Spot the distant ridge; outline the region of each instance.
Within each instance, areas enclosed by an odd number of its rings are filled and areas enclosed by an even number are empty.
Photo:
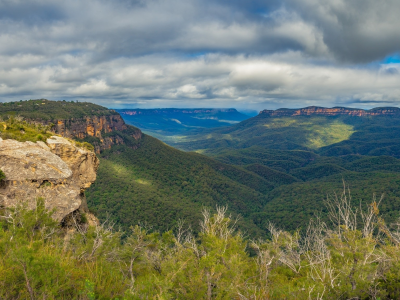
[[[135,108],[137,109],[119,109],[115,110],[122,116],[126,123],[139,128],[148,134],[160,139],[165,142],[175,142],[176,138],[180,138],[187,135],[192,131],[208,128],[214,128],[228,126],[238,123],[249,118],[249,116],[239,112],[233,108],[166,108],[144,109]]]
[[[166,108],[162,108],[158,109],[117,109],[117,110],[120,114],[131,115],[143,115],[166,114],[173,114],[177,113],[190,114],[213,113],[221,112],[228,113],[232,113],[237,112],[237,110],[232,108],[230,109],[224,109],[204,108],[188,109]]]
[[[334,116],[338,115],[361,116],[367,116],[390,115],[400,115],[400,108],[394,107],[380,107],[367,110],[350,108],[340,107],[327,108],[314,106],[298,109],[288,109],[284,108],[275,110],[264,110],[259,113],[259,115],[278,116],[302,116],[317,115]]]

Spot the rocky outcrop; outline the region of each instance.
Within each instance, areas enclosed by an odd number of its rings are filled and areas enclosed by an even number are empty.
[[[96,137],[102,139],[102,134],[107,133],[114,131],[121,131],[127,129],[127,127],[120,115],[116,114],[117,115],[105,116],[93,116],[82,119],[55,120],[55,124],[54,129],[56,133],[69,138],[75,137],[83,139],[88,136]]]
[[[110,136],[106,134],[116,131],[123,131],[128,128],[124,121],[118,113],[114,115],[104,116],[96,116],[86,117],[82,119],[76,119],[72,118],[67,120],[55,120],[43,122],[46,124],[53,123],[54,125],[52,129],[55,133],[68,138],[73,138],[84,139],[90,137],[95,137],[90,141],[95,148],[95,152],[99,153],[103,150],[110,149],[112,145],[124,144],[124,140],[119,136]],[[138,128],[132,136],[137,140],[141,139],[142,134]]]
[[[305,116],[316,115],[335,116],[339,115],[360,116],[360,117],[367,116],[392,115],[396,115],[400,116],[400,109],[395,107],[379,108],[375,108],[370,110],[356,109],[340,107],[328,108],[312,106],[300,109],[289,109],[267,110],[260,111],[260,115],[273,116],[273,117],[292,116]]]
[[[89,188],[91,184],[95,181],[96,177],[96,173],[99,163],[98,159],[94,153],[75,146],[69,141],[63,137],[54,136],[47,140],[47,145],[52,153],[55,154],[63,160],[68,166],[72,170],[72,175],[71,179],[79,185],[81,189]]]
[[[0,168],[5,174],[7,178],[0,183],[0,207],[11,207],[22,201],[27,201],[28,205],[33,208],[38,198],[43,198],[47,209],[55,209],[54,218],[59,221],[63,220],[66,216],[78,210],[87,211],[87,207],[84,192],[96,179],[96,173],[99,163],[98,159],[93,152],[77,147],[65,138],[54,136],[47,140],[47,143],[41,142],[20,142],[13,140],[0,140]]]

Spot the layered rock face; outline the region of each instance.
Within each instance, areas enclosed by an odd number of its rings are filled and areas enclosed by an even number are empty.
[[[95,148],[95,152],[99,153],[103,150],[110,149],[112,145],[124,144],[124,140],[118,136],[105,136],[105,134],[115,131],[122,131],[128,128],[127,126],[119,114],[107,116],[93,116],[82,119],[54,120],[52,121],[55,125],[52,130],[57,134],[58,134],[68,138],[76,138],[83,139],[87,137],[93,137],[98,138],[98,142],[94,141],[91,142]],[[137,140],[141,138],[141,133],[139,129],[136,134],[132,135]]]
[[[360,116],[367,116],[390,115],[400,115],[400,109],[395,107],[380,108],[376,108],[369,110],[355,109],[339,107],[330,108],[326,108],[320,107],[313,106],[300,109],[288,109],[268,110],[264,110],[259,113],[265,115],[277,117],[284,116],[301,116],[316,115],[335,116],[339,115]]]
[[[106,133],[111,132],[116,130],[121,131],[126,129],[127,127],[120,115],[113,115],[109,116],[95,116],[87,117],[83,119],[56,120],[55,129],[56,133],[70,138],[73,137],[77,137],[82,139],[88,136],[92,136],[102,138],[102,133]]]
[[[65,138],[54,136],[45,142],[20,142],[13,140],[0,140],[0,169],[6,174],[6,179],[1,182],[0,191],[0,207],[12,207],[21,201],[27,201],[30,208],[34,207],[38,198],[44,198],[46,208],[55,210],[54,218],[59,221],[63,220],[67,215],[77,210],[87,211],[87,207],[84,192],[96,179],[96,173],[99,163],[95,153],[75,146]]]

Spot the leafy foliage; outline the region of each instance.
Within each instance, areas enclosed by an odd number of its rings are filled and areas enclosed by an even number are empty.
[[[97,257],[102,255],[106,249],[110,250],[119,243],[118,232],[111,233],[102,228],[90,228],[84,233],[80,231],[65,233],[51,217],[52,213],[45,209],[43,200],[38,199],[35,210],[29,210],[26,203],[20,203],[13,209],[4,211],[1,217],[0,230],[0,295],[2,299],[40,299],[44,298],[57,299],[72,299],[77,298],[90,299],[90,289],[88,290],[87,282],[102,286],[95,288],[95,292],[99,294],[101,299],[115,298],[115,295],[122,294],[125,288],[123,279],[110,262],[106,260],[97,260]],[[99,242],[101,237],[102,249],[94,249]]]
[[[394,299],[399,297],[400,237],[398,228],[390,229],[379,214],[379,202],[375,199],[363,210],[351,209],[350,196],[345,189],[341,194],[332,197],[326,206],[329,217],[329,225],[318,218],[311,220],[304,233],[297,232],[289,233],[269,224],[268,228],[271,238],[266,240],[247,240],[235,227],[235,222],[224,207],[217,207],[215,215],[204,209],[199,233],[196,237],[185,224],[180,223],[175,230],[162,233],[138,226],[131,227],[123,240],[121,231],[115,231],[110,223],[92,226],[77,225],[73,228],[62,228],[52,220],[51,215],[44,207],[44,201],[39,200],[34,210],[28,210],[24,202],[0,214],[0,297],[5,299],[226,299]]]
[[[47,138],[54,134],[50,132],[51,126],[47,126],[37,123],[37,124],[30,122],[24,121],[22,116],[8,116],[8,118],[0,123],[0,134],[1,138],[6,139],[13,139],[24,142],[25,141],[30,141],[34,142],[41,141],[46,141]]]
[[[289,184],[299,181],[298,179],[290,175],[259,164],[253,164],[245,167],[247,170],[251,171],[269,181],[273,183],[277,186]]]

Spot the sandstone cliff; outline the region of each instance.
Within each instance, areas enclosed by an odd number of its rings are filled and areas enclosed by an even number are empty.
[[[0,168],[5,174],[7,178],[0,183],[0,207],[12,207],[20,201],[27,201],[30,207],[36,206],[36,200],[40,197],[44,199],[46,208],[55,210],[54,219],[61,221],[70,214],[78,210],[86,212],[87,208],[84,192],[96,179],[96,173],[99,163],[98,159],[93,152],[77,147],[65,138],[54,136],[43,142],[20,142],[13,140],[0,140]]]
[[[55,124],[52,129],[55,133],[64,136],[62,137],[84,139],[88,137],[92,137],[95,138],[90,141],[95,148],[95,152],[99,153],[103,150],[110,149],[112,145],[124,144],[124,139],[117,135],[106,135],[116,131],[125,131],[128,127],[118,113],[114,115],[104,116],[93,116],[80,119],[75,119],[73,118],[65,120],[61,120],[61,119],[43,122],[43,123],[47,124],[51,123]],[[138,129],[130,135],[138,141],[142,135],[141,131]]]
[[[339,115],[360,116],[367,116],[390,115],[396,115],[400,116],[400,109],[395,107],[379,108],[375,108],[370,110],[356,109],[346,108],[340,107],[328,108],[312,106],[304,108],[300,109],[289,109],[267,110],[260,111],[260,115],[277,116],[275,117],[286,116],[303,116],[316,115],[335,116]]]
[[[126,124],[117,111],[88,102],[55,101],[44,99],[38,99],[34,100],[22,101],[16,102],[0,103],[0,117],[7,120],[12,114],[22,118],[29,123],[48,125],[52,125],[51,130],[56,134],[64,137],[87,141],[93,145],[97,154],[103,150],[109,149],[114,145],[125,144],[133,148],[137,148],[142,134],[140,130]]]

